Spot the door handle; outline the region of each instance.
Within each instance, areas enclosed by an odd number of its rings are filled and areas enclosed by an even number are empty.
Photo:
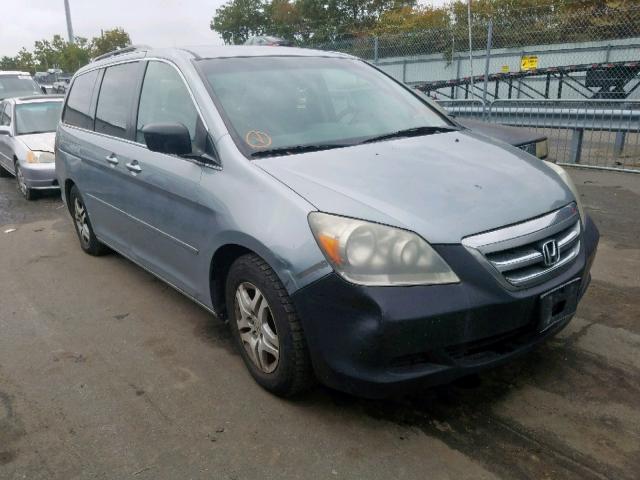
[[[126,168],[131,172],[136,174],[141,172],[142,170],[137,161],[136,162],[135,160],[131,162],[126,164]]]
[[[116,155],[112,154],[109,155],[105,157],[105,158],[107,162],[114,166],[118,165],[119,161]]]

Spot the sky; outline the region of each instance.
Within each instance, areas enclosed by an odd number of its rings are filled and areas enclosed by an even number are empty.
[[[155,47],[167,47],[181,45],[223,44],[221,38],[208,27],[216,9],[226,1],[224,0],[69,0],[71,12],[74,35],[89,38],[99,36],[100,30],[121,27],[130,34],[133,44],[143,44]],[[3,0],[2,19],[0,30],[0,55],[14,56],[22,46],[32,51],[34,42],[44,38],[49,39],[55,34],[60,34],[67,39],[64,5],[64,0]]]

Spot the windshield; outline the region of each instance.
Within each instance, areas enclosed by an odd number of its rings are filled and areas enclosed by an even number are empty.
[[[43,93],[38,85],[30,76],[24,75],[17,75],[15,76],[0,76],[0,99],[29,95],[39,94]]]
[[[15,111],[17,135],[21,135],[37,133],[52,132],[56,130],[57,124],[60,118],[62,105],[62,101],[54,101],[50,102],[39,102],[20,104],[16,105]]]
[[[313,145],[351,145],[403,130],[421,127],[446,127],[452,124],[401,85],[363,62],[351,59],[316,57],[250,57],[244,58],[210,59],[199,62],[202,73],[214,93],[214,98],[239,148],[248,156],[261,151]]]

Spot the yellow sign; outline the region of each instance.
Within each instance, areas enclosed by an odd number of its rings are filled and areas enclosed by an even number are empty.
[[[509,73],[510,70],[508,65],[503,65],[501,68],[501,72],[504,73]]]
[[[522,56],[521,59],[521,71],[523,71],[534,70],[538,68],[538,57],[536,56]]]

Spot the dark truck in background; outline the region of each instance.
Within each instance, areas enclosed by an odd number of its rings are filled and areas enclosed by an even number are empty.
[[[546,159],[548,155],[548,141],[546,136],[535,131],[524,128],[507,126],[475,119],[453,117],[457,123],[470,130],[515,146],[541,159]]]

